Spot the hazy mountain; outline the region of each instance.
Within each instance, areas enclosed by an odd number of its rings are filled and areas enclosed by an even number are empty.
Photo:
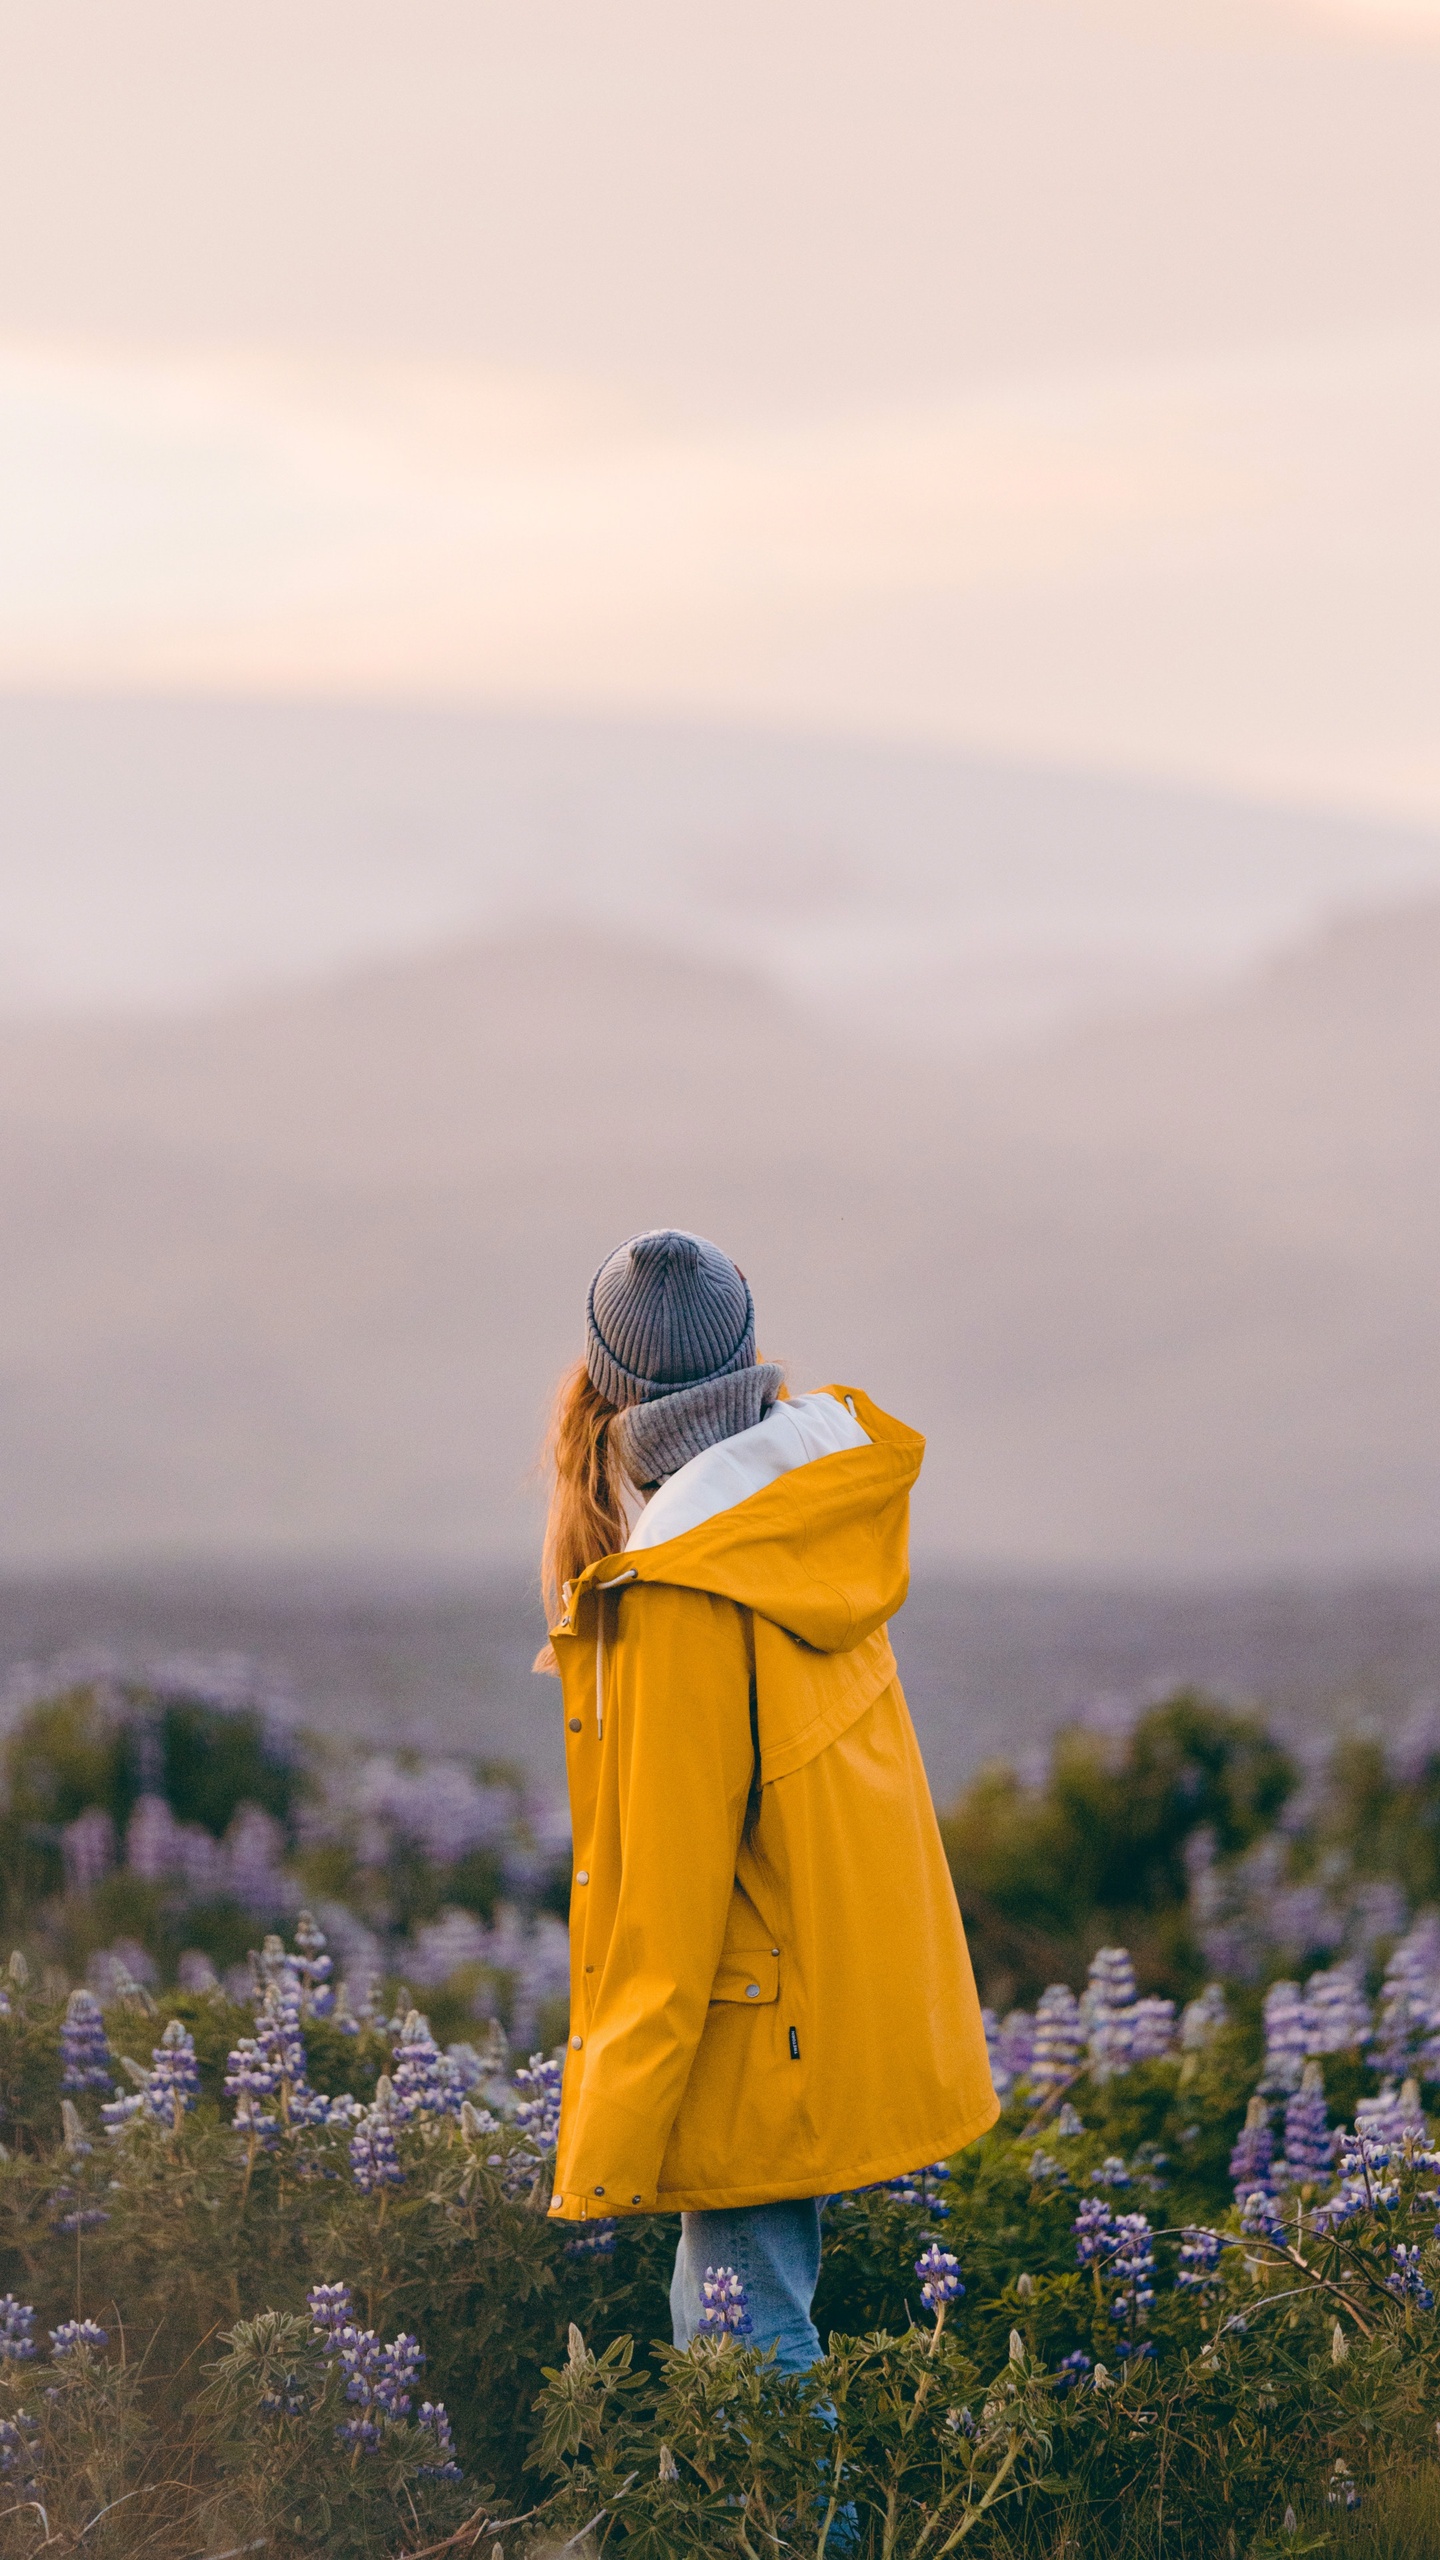
[[[1227,998],[962,1072],[872,1049],[863,997],[848,1029],[818,1029],[756,978],[585,930],[474,946],[185,1022],[10,1028],[0,1039],[0,1161],[8,1210],[0,1285],[0,1539],[10,1560],[263,1551],[452,1558],[514,1554],[532,1533],[528,1473],[550,1380],[575,1349],[582,1288],[603,1251],[631,1228],[672,1219],[720,1236],[754,1280],[766,1348],[802,1379],[859,1378],[931,1435],[917,1534],[932,1555],[1029,1568],[1237,1570],[1429,1562],[1440,1552],[1440,1376],[1432,1302],[1440,1208],[1440,910],[1341,925]]]

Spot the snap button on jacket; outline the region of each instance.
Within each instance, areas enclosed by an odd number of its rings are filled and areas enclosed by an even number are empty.
[[[865,2186],[952,2154],[998,2116],[969,1954],[925,1775],[885,1627],[908,1587],[908,1500],[925,1444],[856,1391],[841,1388],[869,1441],[805,1463],[670,1541],[602,1560],[571,1586],[553,1644],[564,1686],[567,1758],[576,1863],[588,1886],[571,1900],[571,2017],[552,2213],[561,2217],[747,2205]]]

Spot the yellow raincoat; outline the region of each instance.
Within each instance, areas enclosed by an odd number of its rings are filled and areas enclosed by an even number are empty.
[[[999,2114],[962,1924],[885,1625],[908,1586],[908,1500],[924,1440],[854,1391],[836,1387],[870,1441],[802,1464],[668,1542],[603,1559],[570,1586],[553,1642],[563,1684],[575,1862],[570,1936],[572,2005],[552,2214],[564,2219],[739,2206],[838,2192],[905,2173],[977,2138]]]

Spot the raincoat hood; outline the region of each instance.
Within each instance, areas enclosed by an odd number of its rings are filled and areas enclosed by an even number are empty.
[[[922,1435],[885,1413],[858,1389],[835,1385],[822,1390],[858,1423],[864,1442],[792,1466],[763,1487],[663,1542],[628,1548],[591,1566],[567,1591],[567,1620],[577,1625],[591,1592],[635,1581],[682,1587],[731,1599],[806,1646],[825,1655],[849,1652],[883,1627],[902,1605],[908,1589],[908,1500],[925,1452]],[[690,1463],[685,1475],[739,1445],[732,1441]],[[783,1407],[756,1431],[768,1430]]]

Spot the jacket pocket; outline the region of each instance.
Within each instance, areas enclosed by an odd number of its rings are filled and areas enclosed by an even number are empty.
[[[755,2006],[779,2001],[779,1957],[767,1947],[761,1951],[726,1950],[716,1974],[710,1996],[711,2002],[733,2001]]]

